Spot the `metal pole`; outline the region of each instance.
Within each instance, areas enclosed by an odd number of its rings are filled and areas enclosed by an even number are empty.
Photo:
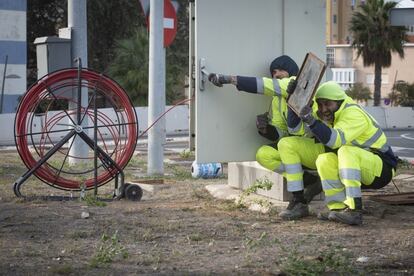
[[[76,67],[77,57],[81,60],[83,67],[88,67],[87,48],[87,0],[68,0],[68,26],[71,30],[71,44],[72,66]],[[88,156],[88,147],[77,135],[70,152],[70,156],[74,156],[74,158],[69,157],[69,164],[75,164],[83,160]],[[82,107],[86,108],[88,101],[88,91],[82,87],[80,103],[78,97],[78,90],[74,88],[72,96],[73,100],[69,105],[69,109],[79,111]],[[88,125],[87,115],[82,123],[82,127],[87,127]],[[74,112],[74,120],[79,125],[79,119],[77,115],[78,112]]]
[[[7,67],[8,59],[8,55],[6,55],[5,58],[4,70],[3,74],[2,87],[1,91],[0,106],[0,114],[4,113],[3,112],[3,106],[4,92],[6,76]]]
[[[163,33],[164,1],[160,0],[150,0],[150,33],[149,56],[149,88],[148,111],[148,125],[151,125],[165,110],[165,49],[163,45],[164,38]],[[162,175],[164,172],[164,166],[163,166],[165,138],[166,134],[165,125],[166,125],[165,118],[163,118],[149,130],[148,139],[148,167],[147,171],[148,175]]]

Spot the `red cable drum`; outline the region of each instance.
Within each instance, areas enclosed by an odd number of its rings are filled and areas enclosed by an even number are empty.
[[[15,140],[17,149],[21,158],[28,169],[32,169],[42,157],[66,135],[76,127],[75,119],[77,112],[77,102],[72,95],[76,95],[79,81],[78,76],[78,70],[73,68],[57,71],[44,77],[31,86],[21,100],[16,113],[15,124]],[[118,167],[122,169],[126,166],[133,154],[137,143],[138,127],[138,119],[134,108],[128,96],[121,86],[107,76],[88,69],[81,69],[80,74],[80,81],[82,93],[88,93],[88,103],[82,103],[81,114],[84,119],[82,126],[84,132],[93,140],[94,102],[94,95],[98,95],[96,101],[107,108],[99,108],[97,112],[97,139],[99,147],[114,160]],[[48,185],[65,190],[80,190],[84,184],[87,189],[94,187],[93,149],[85,144],[83,155],[77,155],[70,151],[74,144],[72,139],[59,148],[45,163],[34,172],[37,177]],[[109,166],[104,162],[99,161],[97,185],[101,186],[114,178],[119,172],[116,166]]]

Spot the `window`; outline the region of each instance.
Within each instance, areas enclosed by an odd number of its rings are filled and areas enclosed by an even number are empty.
[[[333,23],[336,24],[337,22],[337,15],[333,15]]]
[[[326,61],[328,67],[333,67],[335,62],[335,49],[333,48],[327,48],[326,51],[327,49],[326,54],[327,52]]]

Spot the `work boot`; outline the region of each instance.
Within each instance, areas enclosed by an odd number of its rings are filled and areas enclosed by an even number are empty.
[[[289,204],[286,210],[283,211],[279,213],[279,215],[282,219],[287,220],[295,220],[309,215],[309,208],[307,204],[296,200],[292,199]]]
[[[323,221],[328,221],[329,219],[329,217],[330,211],[322,211],[317,214],[317,219]]]
[[[351,210],[353,209],[346,208],[346,209],[339,211],[331,211],[329,214],[328,219],[333,221],[342,223],[350,225],[361,225],[362,223],[362,211],[360,210]]]
[[[305,202],[309,204],[313,199],[314,197],[322,192],[322,186],[320,178],[318,176],[306,171],[305,170],[303,175],[304,187],[304,194]]]
[[[314,197],[322,192],[322,185],[320,179],[317,180],[317,181],[308,185],[304,188],[304,197],[307,204],[308,202],[308,204],[312,201]]]
[[[327,221],[329,220],[329,216],[331,212],[340,212],[344,210],[342,209],[333,209],[331,210],[327,210],[319,212],[317,216],[318,219],[323,221]]]

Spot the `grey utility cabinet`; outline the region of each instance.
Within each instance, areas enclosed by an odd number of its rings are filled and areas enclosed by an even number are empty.
[[[54,36],[48,36],[46,37],[39,37],[35,39],[34,43],[36,46],[37,64],[38,74],[37,72],[38,79],[50,73],[64,68],[68,68],[72,66],[71,49],[71,39],[67,39]]]

